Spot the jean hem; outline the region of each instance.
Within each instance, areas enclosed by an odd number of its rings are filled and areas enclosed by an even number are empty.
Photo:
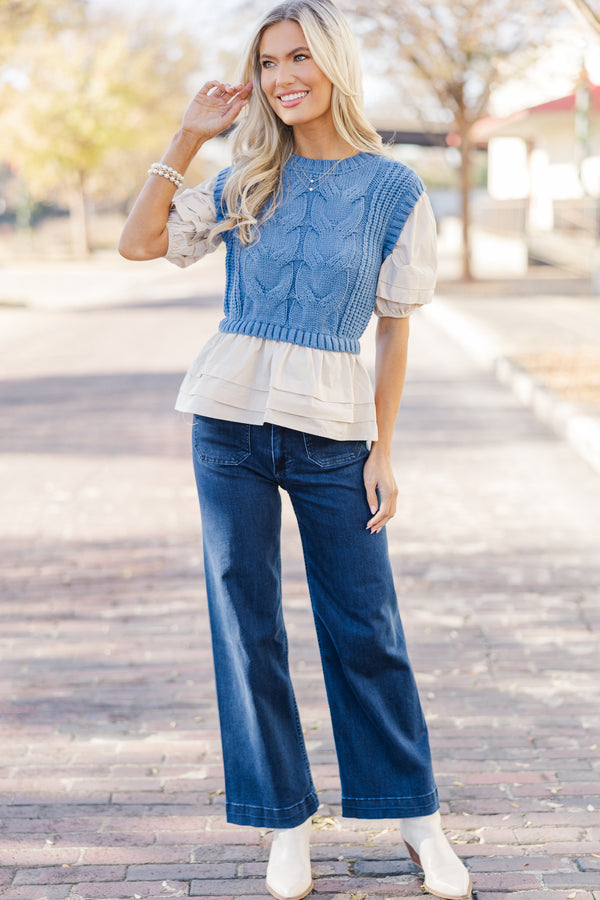
[[[415,797],[383,798],[342,798],[342,816],[352,818],[378,819],[383,818],[407,818],[418,817],[432,814],[440,808],[437,789],[426,795]]]
[[[290,807],[284,808],[266,808],[230,803],[226,803],[226,815],[228,823],[255,827],[272,828],[291,828],[301,824],[317,811],[319,803],[316,793],[313,789],[304,799]]]

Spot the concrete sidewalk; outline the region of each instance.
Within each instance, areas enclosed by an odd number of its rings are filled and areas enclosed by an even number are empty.
[[[459,252],[457,222],[443,220],[439,236],[440,277],[434,305],[426,312],[482,366],[510,388],[521,402],[530,408],[537,418],[568,442],[567,443],[600,474],[600,296],[593,294],[591,279],[549,266],[527,267],[526,242],[473,228],[473,264],[477,279],[471,285],[456,281]]]
[[[479,284],[457,296],[452,287],[441,285],[434,306],[426,312],[482,366],[510,388],[522,403],[530,408],[540,421],[549,426],[600,474],[600,298],[548,293],[548,283],[540,285],[533,279],[512,296],[506,294],[506,286]]]
[[[227,825],[202,573],[200,525],[189,457],[189,425],[171,411],[181,372],[219,320],[219,259],[181,273],[161,261],[135,269],[136,288],[110,276],[110,295],[100,292],[101,268],[88,270],[97,290],[94,304],[84,308],[65,277],[57,302],[1,309],[0,531],[4,561],[0,630],[0,896],[7,900],[67,900],[185,897],[263,897],[270,832]],[[399,512],[387,532],[405,627],[430,729],[441,800],[447,831],[471,869],[479,900],[507,896],[532,900],[600,900],[600,661],[598,653],[600,560],[600,478],[425,314],[412,327],[409,379],[398,425],[394,461],[400,488]],[[400,840],[397,821],[342,820],[335,754],[295,523],[287,501],[284,505],[284,590],[292,669],[313,772],[322,803],[314,824],[315,892],[329,900],[419,897],[421,878]]]

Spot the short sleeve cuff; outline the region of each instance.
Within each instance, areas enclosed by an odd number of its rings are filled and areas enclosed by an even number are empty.
[[[221,240],[219,236],[210,240],[209,236],[216,223],[216,214],[213,195],[214,178],[194,188],[184,191],[172,203],[166,226],[168,235],[168,248],[164,258],[176,265],[185,267],[199,260],[206,254],[215,250]]]
[[[407,221],[392,251],[384,260],[380,270],[376,291],[375,314],[381,316],[403,317],[432,300],[436,283],[437,269],[437,246],[436,225],[430,203],[426,194],[422,194]]]
[[[431,302],[433,298],[433,292],[422,292],[416,291],[411,294],[406,296],[404,301],[393,300],[377,297],[374,310],[374,314],[378,317],[403,318],[410,316],[421,307]]]

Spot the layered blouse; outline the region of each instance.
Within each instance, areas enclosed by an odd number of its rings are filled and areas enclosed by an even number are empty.
[[[270,423],[338,440],[377,440],[373,384],[359,354],[326,350],[241,334],[216,332],[202,348],[185,375],[176,402],[179,411],[250,424]],[[393,249],[381,265],[376,292],[375,315],[381,317],[405,317],[432,300],[435,285],[437,264],[435,221],[427,195],[421,194]],[[221,238],[210,240],[209,235],[217,220],[214,197],[214,178],[175,197],[167,223],[169,242],[166,258],[182,268],[194,263],[221,244]]]

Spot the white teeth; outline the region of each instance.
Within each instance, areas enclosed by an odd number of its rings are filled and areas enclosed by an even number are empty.
[[[302,98],[307,95],[308,91],[300,92],[284,95],[280,95],[279,99],[284,102],[291,101]]]

